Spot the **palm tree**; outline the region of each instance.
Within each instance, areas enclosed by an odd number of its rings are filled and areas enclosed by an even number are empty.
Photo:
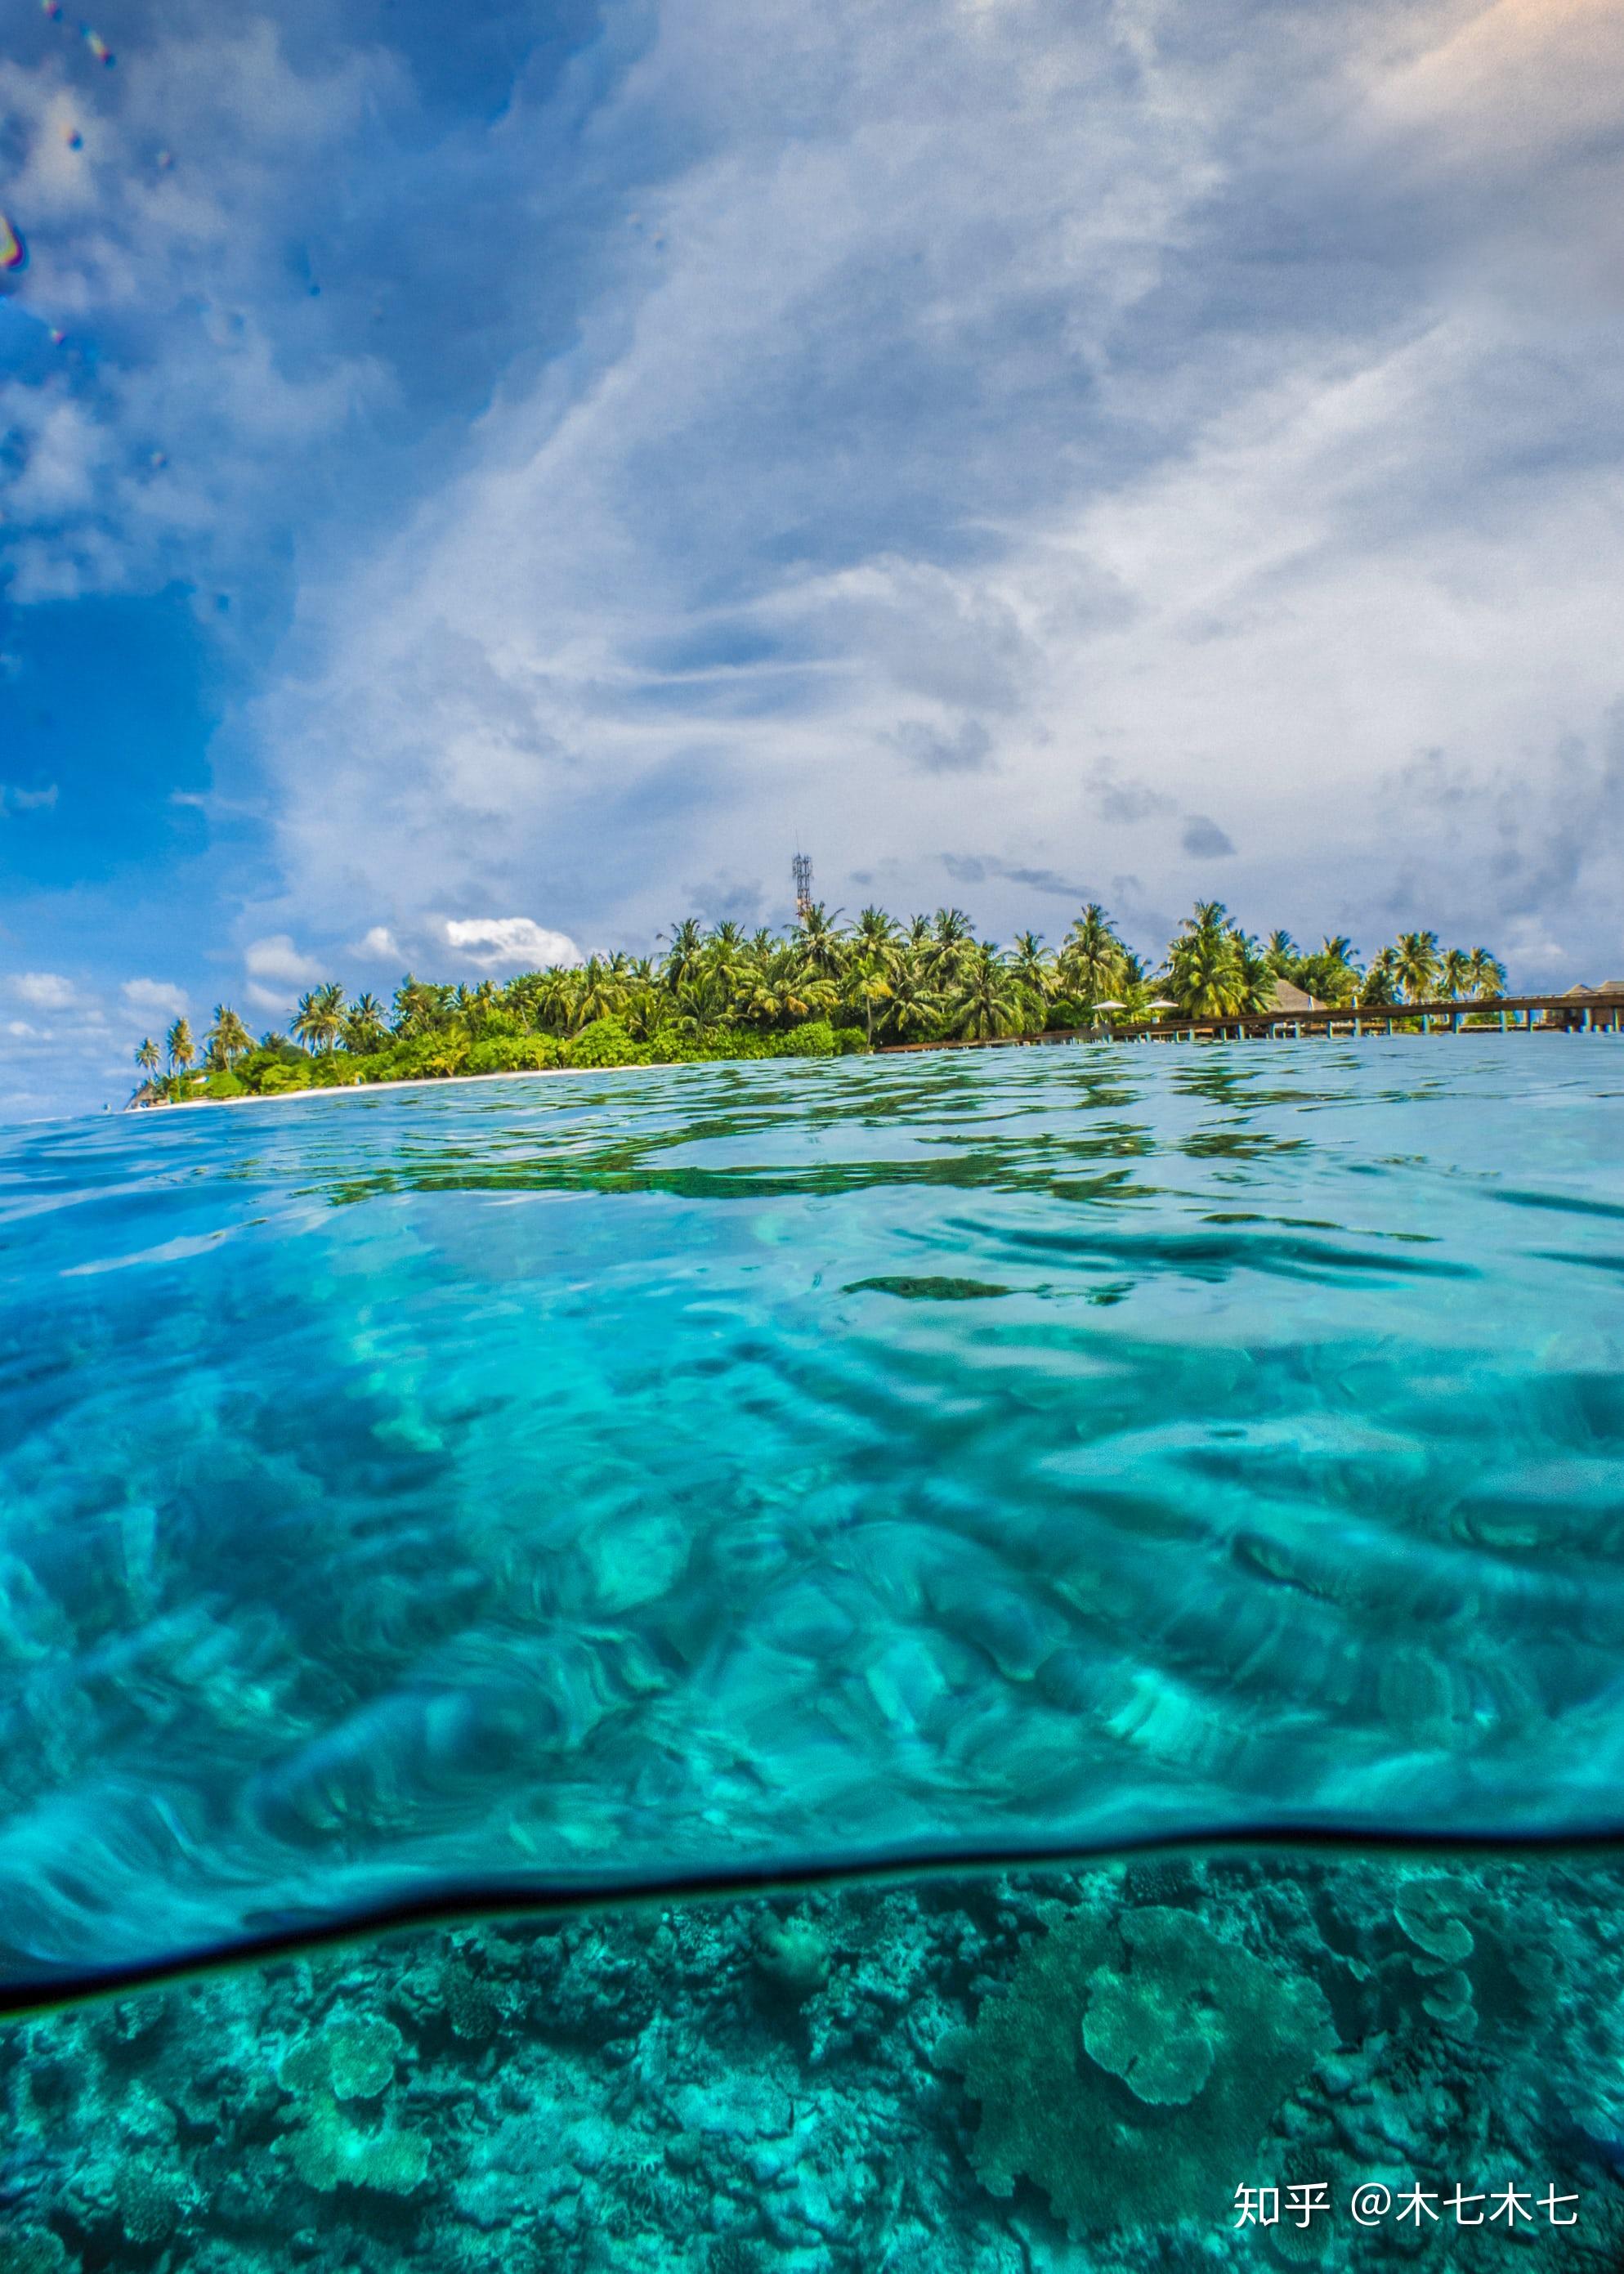
[[[1059,968],[1064,989],[1088,1006],[1119,993],[1123,985],[1124,946],[1102,907],[1097,901],[1086,904],[1071,927],[1059,952]]]
[[[431,1034],[443,1027],[450,1018],[453,990],[447,985],[418,982],[409,973],[395,993],[393,1006],[394,1032],[402,1039],[412,1039]]]
[[[341,1032],[343,1046],[348,1052],[357,1056],[367,1055],[383,1048],[389,1038],[382,1005],[371,992],[364,992],[354,1000],[344,1014]]]
[[[919,957],[904,954],[890,983],[891,992],[884,1023],[899,1042],[936,1030],[942,1021],[944,1008],[941,998],[930,985]]]
[[[978,1040],[1020,1031],[1026,1023],[1028,1002],[1017,977],[997,947],[990,942],[972,942],[962,961],[962,975],[950,1005],[951,1032],[960,1038]]]
[[[675,1012],[669,1023],[676,1031],[701,1041],[727,1023],[732,1006],[728,990],[717,974],[700,971],[675,990]]]
[[[1442,956],[1440,970],[1440,983],[1443,995],[1456,1000],[1466,992],[1470,983],[1470,959],[1467,952],[1457,947],[1450,949]]]
[[[1154,975],[1144,960],[1133,952],[1124,950],[1117,984],[1127,1018],[1134,1021],[1153,1016],[1150,1006],[1157,993]]]
[[[1395,975],[1407,1001],[1425,1000],[1435,992],[1440,971],[1437,932],[1417,930],[1401,935],[1397,944]]]
[[[664,976],[673,991],[690,975],[701,954],[704,940],[703,928],[696,918],[681,920],[673,930],[664,961]]]
[[[305,994],[300,999],[292,1030],[308,1046],[329,1054],[334,1050],[344,1020],[344,993],[341,983],[331,981]]]
[[[970,918],[962,909],[953,907],[939,908],[931,921],[924,954],[924,968],[934,986],[951,992],[956,990],[973,959],[976,945]]]
[[[1506,990],[1507,975],[1505,966],[1486,948],[1479,946],[1472,949],[1468,959],[1468,980],[1472,993],[1479,998],[1492,998],[1503,995]]]
[[[159,1074],[162,1062],[158,1045],[150,1037],[142,1039],[134,1054],[135,1062],[145,1078],[142,1088],[150,1088]]]
[[[1302,952],[1286,930],[1276,930],[1270,934],[1264,958],[1274,977],[1293,978],[1297,966],[1302,959]]]
[[[1029,930],[1016,935],[1011,964],[1019,982],[1037,1006],[1046,1006],[1055,992],[1056,972],[1055,961],[1043,953],[1041,936]]]
[[[797,930],[801,968],[812,975],[831,979],[838,977],[845,960],[846,944],[838,924],[838,910],[831,917],[822,902],[813,903],[798,922]]]
[[[252,1050],[252,1038],[239,1015],[229,1005],[217,1005],[214,1010],[212,1025],[204,1039],[211,1065],[229,1069],[236,1060]]]
[[[1169,990],[1183,1011],[1194,1016],[1232,1017],[1252,1007],[1261,973],[1260,959],[1252,957],[1249,945],[1229,922],[1227,910],[1220,901],[1199,902],[1168,951],[1167,968]]]
[[[633,981],[623,989],[619,1015],[634,1040],[641,1043],[651,1041],[667,1020],[669,1005],[665,991],[651,983]]]
[[[577,975],[571,1012],[571,1027],[577,1031],[598,1019],[616,1014],[624,1001],[625,989],[605,959],[593,954]]]
[[[568,1029],[575,997],[575,973],[570,968],[554,965],[540,972],[521,975],[509,983],[504,992],[509,1008],[516,1012],[525,1027],[545,1033],[561,1034]]]
[[[184,1071],[192,1064],[196,1054],[192,1031],[184,1015],[177,1018],[166,1035],[166,1050],[169,1062],[172,1069]]]
[[[1380,950],[1373,959],[1365,975],[1359,998],[1362,1005],[1375,1007],[1391,1007],[1398,1002],[1400,991],[1399,950],[1390,945]]]
[[[882,975],[876,965],[870,962],[851,985],[851,992],[864,1011],[868,1047],[872,1050],[874,1040],[874,1015],[876,1005],[891,1000],[893,990],[888,979]]]
[[[884,964],[893,959],[898,945],[898,928],[894,919],[876,905],[870,905],[861,911],[853,927],[853,940],[857,953]]]

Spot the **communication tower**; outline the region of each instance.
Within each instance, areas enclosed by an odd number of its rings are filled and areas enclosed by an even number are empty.
[[[812,863],[810,856],[798,850],[793,855],[792,868],[794,886],[796,918],[798,922],[804,922],[811,908]]]

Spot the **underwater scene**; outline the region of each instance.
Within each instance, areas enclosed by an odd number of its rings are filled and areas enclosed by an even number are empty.
[[[0,2274],[102,2269],[873,2270],[1624,2263],[1624,1229],[1616,1037],[1462,1035],[1182,1049],[1101,1047],[555,1074],[37,1126],[0,1140]]]

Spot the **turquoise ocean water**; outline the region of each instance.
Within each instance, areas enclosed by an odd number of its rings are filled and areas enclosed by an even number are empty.
[[[1548,2167],[1575,2180],[1609,2266],[1624,2134],[1624,1938],[1613,1856],[1513,1853],[1523,1836],[1612,1833],[1624,1815],[1624,1054],[1613,1038],[1488,1036],[1172,1050],[1089,1049],[558,1076],[62,1125],[11,1134],[0,1152],[0,1980],[12,1993],[432,1900],[573,1889],[582,1916],[380,1939],[13,2025],[0,2048],[12,2127],[0,2168],[0,2267],[313,2264],[835,2269],[1380,2262],[1409,2248],[1403,2228],[1229,2232],[1228,2188],[1253,2176]],[[777,1877],[768,1894],[604,1908],[605,1894],[747,1872]],[[788,1884],[833,1863],[891,1872],[843,1894]],[[1386,1854],[1385,1834],[1485,1842],[1452,1856]],[[1286,1831],[1294,1845],[1225,1856],[1212,1836]],[[1549,2218],[1529,2247],[1587,2263]],[[1121,1861],[1144,1838],[1180,1838],[1181,1855]]]

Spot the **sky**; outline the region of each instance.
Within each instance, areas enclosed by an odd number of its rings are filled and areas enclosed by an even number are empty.
[[[0,0],[0,208],[27,256],[0,274],[0,1118],[94,1111],[129,1096],[140,1037],[225,1001],[265,1029],[321,978],[387,996],[404,973],[471,981],[620,945],[643,953],[680,916],[786,923],[797,844],[831,907],[966,907],[984,936],[1063,935],[1082,899],[1102,899],[1133,945],[1155,953],[1196,897],[1220,897],[1250,930],[1349,933],[1365,953],[1414,924],[1498,951],[1527,988],[1624,975],[1624,9],[1594,0],[853,0],[255,1],[88,0],[96,15]]]

